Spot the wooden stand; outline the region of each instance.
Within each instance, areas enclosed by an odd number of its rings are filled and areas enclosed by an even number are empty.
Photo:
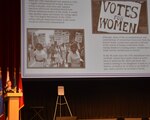
[[[5,96],[5,97],[8,101],[8,108],[5,109],[8,109],[8,120],[19,120],[19,97],[23,96],[22,95],[22,93],[7,93]]]

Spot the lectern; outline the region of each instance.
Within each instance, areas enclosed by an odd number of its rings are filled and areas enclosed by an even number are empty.
[[[5,98],[8,102],[8,108],[5,109],[8,109],[8,120],[19,120],[19,99],[22,95],[22,93],[7,93],[5,96]]]

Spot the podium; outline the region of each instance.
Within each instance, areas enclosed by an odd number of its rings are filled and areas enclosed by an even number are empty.
[[[5,109],[8,109],[8,120],[19,120],[19,98],[24,94],[20,93],[6,93],[5,98],[8,102],[8,108]]]

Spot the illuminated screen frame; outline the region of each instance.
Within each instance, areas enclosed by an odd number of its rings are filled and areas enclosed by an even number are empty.
[[[99,0],[57,0],[53,1],[29,0],[21,0],[21,66],[22,78],[75,78],[82,77],[80,78],[93,77],[150,77],[150,33],[149,31],[150,27],[149,22],[150,24],[150,1],[146,0],[141,0],[137,1],[133,0],[105,0],[107,1]],[[77,49],[74,53],[73,49]]]

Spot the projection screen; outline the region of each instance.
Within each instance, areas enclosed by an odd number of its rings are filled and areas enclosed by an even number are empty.
[[[52,78],[89,77],[150,77],[150,24],[150,0],[21,0],[21,66],[22,76],[25,78]]]

